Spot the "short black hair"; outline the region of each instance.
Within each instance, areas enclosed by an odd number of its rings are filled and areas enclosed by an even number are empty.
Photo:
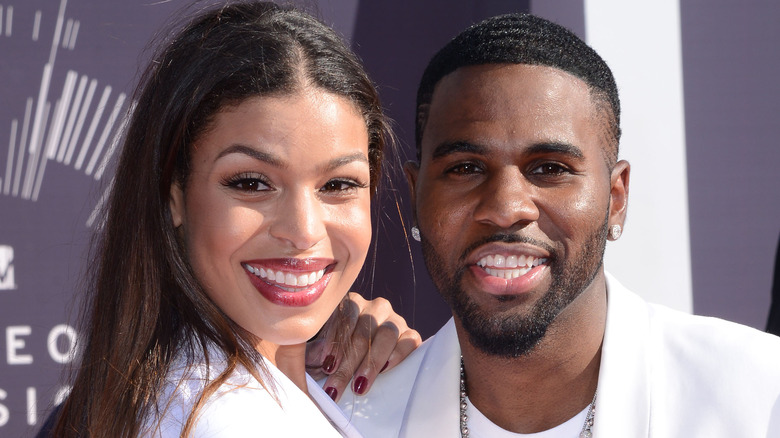
[[[433,56],[424,72],[418,89],[416,109],[416,138],[417,160],[421,155],[421,141],[435,87],[442,78],[460,68],[466,66],[492,64],[526,64],[553,67],[569,73],[582,80],[588,85],[597,105],[605,104],[608,140],[611,146],[607,152],[610,165],[616,163],[620,133],[620,105],[617,87],[611,71],[604,60],[589,46],[570,30],[542,18],[527,14],[508,14],[489,18],[464,30]]]

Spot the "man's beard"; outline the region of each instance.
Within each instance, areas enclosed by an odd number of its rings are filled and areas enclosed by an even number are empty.
[[[470,247],[474,248],[490,242],[529,243],[546,248],[550,253],[548,260],[552,276],[552,282],[548,290],[533,306],[527,314],[493,315],[471,300],[462,287],[462,278],[468,269],[467,265],[459,268],[453,276],[447,276],[442,259],[430,243],[422,239],[422,250],[427,268],[438,290],[451,307],[454,314],[461,322],[464,329],[468,334],[471,344],[486,354],[511,358],[515,358],[526,354],[538,345],[557,316],[589,286],[597,274],[602,264],[606,240],[608,222],[606,217],[603,225],[589,236],[577,258],[573,260],[563,260],[546,244],[510,234],[496,234]],[[509,302],[513,297],[505,297]]]

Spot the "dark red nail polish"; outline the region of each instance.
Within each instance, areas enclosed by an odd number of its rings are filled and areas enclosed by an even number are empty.
[[[328,355],[324,360],[322,367],[324,372],[329,374],[332,373],[335,367],[335,357],[332,355]]]
[[[338,392],[336,388],[334,387],[327,387],[325,390],[326,394],[333,400],[335,401],[338,394]]]
[[[387,361],[384,365],[380,371],[380,373],[384,371],[389,365],[389,361]]]
[[[362,395],[365,391],[367,388],[367,378],[363,376],[359,376],[354,380],[353,387],[354,392],[358,394],[358,395]]]

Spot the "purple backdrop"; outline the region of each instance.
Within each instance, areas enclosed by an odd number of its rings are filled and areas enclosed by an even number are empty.
[[[122,120],[110,117],[115,108],[120,116],[130,103],[121,93],[130,94],[140,65],[145,63],[147,42],[171,15],[179,16],[187,1],[154,2],[143,0],[0,0],[0,184],[0,330],[0,436],[25,436],[36,430],[56,395],[64,364],[72,360],[76,293],[90,235],[89,218],[110,180],[110,165],[101,172],[102,162],[110,163],[112,142]],[[757,1],[740,3],[684,0],[681,7],[694,297],[695,313],[716,315],[762,328],[766,318],[780,210],[778,199],[780,152],[772,143],[780,134],[777,118],[780,87],[777,81],[780,59],[775,55],[780,7]],[[553,2],[454,0],[376,2],[353,0],[310,0],[304,3],[349,38],[378,85],[399,137],[401,161],[413,156],[413,115],[416,84],[425,64],[434,51],[468,24],[497,13],[529,10],[559,22],[585,35],[583,0]],[[386,296],[425,337],[431,334],[448,318],[448,308],[433,290],[416,245],[406,245],[397,211],[408,220],[407,186],[400,171],[393,175],[395,191],[385,196],[377,230],[379,241],[376,258],[356,287],[368,296]],[[39,92],[46,78],[44,65],[54,59],[45,103],[38,108]],[[20,152],[20,144],[29,144],[34,137],[40,139],[40,147]],[[105,94],[104,112],[95,111]],[[51,50],[59,28],[56,50]],[[209,3],[200,1],[192,10]]]

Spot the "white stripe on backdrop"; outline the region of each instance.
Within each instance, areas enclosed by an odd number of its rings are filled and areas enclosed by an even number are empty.
[[[639,293],[649,301],[660,303],[688,312],[692,312],[692,290],[684,114],[682,65],[679,4],[677,0],[663,0],[655,2],[627,2],[619,0],[585,0],[585,17],[586,39],[608,63],[615,74],[621,97],[623,137],[621,143],[621,156],[632,164],[628,217],[624,233],[619,241],[609,243],[604,266],[627,286]]]

